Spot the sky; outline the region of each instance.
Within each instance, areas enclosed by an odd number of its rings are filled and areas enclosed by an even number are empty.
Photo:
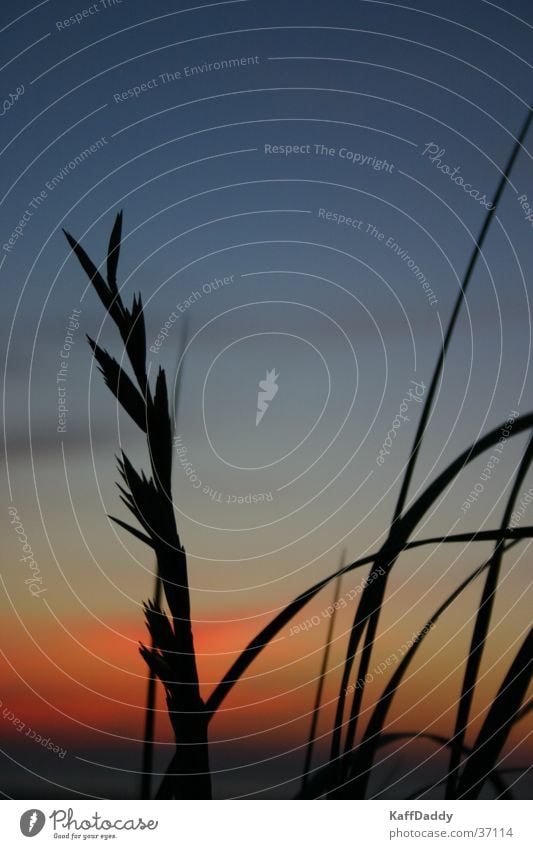
[[[109,514],[130,521],[116,487],[115,455],[123,448],[138,467],[148,468],[147,449],[134,425],[123,417],[91,359],[86,333],[121,358],[118,336],[61,233],[66,228],[100,264],[117,211],[125,215],[118,279],[125,302],[142,292],[152,375],[162,366],[172,387],[176,422],[173,487],[178,528],[188,554],[196,649],[205,698],[250,639],[298,594],[345,563],[375,551],[384,540],[438,353],[473,247],[532,100],[532,11],[526,0],[416,3],[340,0],[331,3],[253,0],[190,4],[158,1],[7,3],[0,10],[2,50],[0,312],[3,382],[1,707],[2,793],[13,797],[136,796],[147,672],[136,648],[146,638],[141,605],[152,592],[154,565],[150,550],[109,521]],[[532,138],[529,132],[500,200],[457,323],[409,497],[414,498],[480,435],[530,410]],[[302,634],[284,629],[232,691],[211,725],[215,795],[291,798],[297,791],[326,628],[330,586],[303,612],[321,622]],[[394,700],[390,729],[449,732],[481,586],[477,582],[426,639],[412,676]],[[391,579],[375,656],[376,664],[395,653],[491,549],[480,544],[424,547],[401,557]],[[418,539],[497,526],[527,435],[510,437],[490,474],[482,479],[489,454],[466,466],[416,529]],[[473,736],[529,623],[528,544],[523,542],[505,558],[474,708]],[[374,777],[375,792],[406,795],[440,773],[444,755],[420,741],[386,753]],[[337,615],[315,763],[326,756],[353,600]],[[173,745],[162,699],[157,724],[157,765],[163,771]],[[527,718],[508,743],[510,766],[526,763]],[[29,568],[21,545],[28,545],[38,566],[38,594],[31,595]],[[390,673],[375,674],[363,706],[372,705]],[[262,419],[257,422],[259,381],[266,381],[268,400]],[[360,584],[363,571],[344,577],[342,593]],[[21,544],[10,511],[25,528]],[[530,793],[526,780],[517,782],[516,795]],[[473,504],[466,499],[484,480]]]

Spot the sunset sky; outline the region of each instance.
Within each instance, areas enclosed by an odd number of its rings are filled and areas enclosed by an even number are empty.
[[[173,389],[181,451],[174,454],[173,488],[178,528],[188,555],[195,638],[203,697],[207,697],[246,643],[295,596],[338,568],[343,549],[347,563],[372,552],[383,542],[441,343],[475,240],[532,99],[531,9],[526,0],[508,0],[504,9],[483,0],[403,4],[378,0],[317,1],[241,0],[193,5],[163,0],[90,5],[5,0],[0,11],[3,80],[1,240],[4,448],[0,727],[3,794],[20,798],[84,796],[136,797],[147,671],[137,646],[147,639],[141,604],[152,595],[153,553],[109,520],[108,514],[130,522],[116,486],[115,458],[122,447],[137,468],[149,469],[146,447],[135,425],[125,419],[91,359],[86,333],[120,359],[120,339],[67,245],[62,227],[79,239],[97,265],[103,262],[116,212],[125,211],[119,278],[125,303],[142,292],[152,377],[162,364]],[[529,133],[497,210],[454,335],[410,496],[415,497],[469,444],[516,413],[530,412],[532,226],[525,204],[533,204],[532,137]],[[292,623],[318,616],[319,624],[300,634],[285,627],[234,688],[210,726],[215,795],[291,798],[297,790],[326,631],[331,584]],[[389,730],[450,732],[482,583],[475,583],[431,631],[393,705]],[[397,652],[462,580],[491,553],[491,544],[426,546],[401,557],[391,577],[375,652],[375,665]],[[505,557],[474,709],[473,737],[531,620],[529,544],[523,542]],[[417,527],[417,538],[497,527],[528,434],[509,439],[476,504],[461,509],[487,464],[489,453],[467,466]],[[371,787],[405,795],[438,776],[446,762],[435,746],[418,741],[396,754],[387,748]],[[319,764],[327,752],[346,643],[355,608],[353,599],[337,616],[316,756]],[[172,751],[172,733],[161,697],[157,725],[157,766],[163,772]],[[507,743],[510,767],[528,763],[526,718]],[[279,389],[257,426],[258,383],[274,368]],[[405,415],[383,464],[376,461],[401,407]],[[363,708],[374,703],[393,667],[370,684]],[[360,584],[369,566],[344,577],[341,594]],[[28,729],[66,752],[62,757],[38,743]],[[58,387],[64,388],[67,412],[60,421]],[[449,177],[454,168],[474,194]],[[515,787],[518,796],[531,792],[526,780]],[[25,539],[15,530],[14,508]]]

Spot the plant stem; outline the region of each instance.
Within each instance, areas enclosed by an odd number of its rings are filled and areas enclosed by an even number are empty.
[[[488,633],[503,556],[503,549],[501,543],[497,543],[491,560],[491,564],[487,575],[478,609],[465,670],[452,741],[450,763],[446,786],[446,799],[454,799],[459,779],[458,774],[470,712],[481,662]],[[533,459],[533,435],[529,441],[520,465],[502,518],[501,528],[508,527],[517,497]]]
[[[348,727],[345,751],[351,751],[356,737],[358,717],[364,694],[364,680],[369,668],[387,583],[388,573],[392,567],[387,551],[399,552],[396,530],[406,504],[409,488],[418,456],[426,429],[447,353],[465,295],[471,280],[494,214],[532,120],[533,113],[530,109],[498,185],[491,208],[486,215],[477,241],[473,249],[463,282],[454,307],[424,405],[411,453],[407,465],[387,540],[384,546],[381,564],[388,571],[381,581],[377,582],[375,603],[368,616],[365,642],[356,679],[363,681],[363,685],[354,694]],[[340,747],[340,737],[345,700],[345,691],[341,688],[337,713],[334,744],[331,756],[336,757]],[[346,667],[351,667],[363,628],[359,627],[360,634],[356,634],[357,611],[352,630],[357,638],[355,646],[353,639],[346,658]],[[362,607],[363,597],[360,603]]]
[[[157,686],[157,676],[149,667],[146,702],[144,738],[142,757],[141,786],[141,799],[151,799],[151,779],[153,768],[154,735],[155,729],[155,709]],[[176,384],[175,402],[172,406],[172,432],[176,433],[179,410],[179,401],[181,392],[183,376],[183,359],[188,336],[188,318],[185,314],[181,341],[181,345],[178,360],[178,370]],[[157,607],[161,607],[162,591],[162,583],[158,568],[156,563],[156,573],[154,579],[153,599]]]
[[[327,672],[333,634],[337,611],[335,604],[340,594],[343,575],[342,566],[345,562],[346,552],[344,549],[341,556],[339,569],[335,583],[332,602],[333,612],[330,617],[321,667],[317,682],[317,688],[310,730],[303,771],[301,794],[302,798],[306,798],[309,777],[321,703],[325,679]]]

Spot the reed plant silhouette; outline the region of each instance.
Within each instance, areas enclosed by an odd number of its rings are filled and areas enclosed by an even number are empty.
[[[124,452],[116,462],[123,482],[119,486],[121,498],[141,527],[142,531],[115,517],[110,518],[154,550],[157,564],[155,597],[143,606],[152,643],[151,648],[141,644],[140,651],[151,672],[164,685],[169,716],[175,736],[176,749],[168,772],[161,785],[158,796],[166,798],[211,798],[207,729],[207,714],[201,697],[192,630],[186,553],[179,536],[174,515],[171,482],[172,460],[172,420],[165,371],[160,367],[152,388],[149,383],[146,367],[146,333],[141,296],[134,296],[131,310],[124,305],[117,283],[117,270],[121,240],[122,213],[118,213],[108,245],[106,280],[78,242],[66,231],[66,238],[109,315],[117,325],[133,374],[133,379],[126,373],[125,368],[89,337],[88,341],[106,383],[125,412],[146,435],[151,474],[137,471]],[[164,590],[169,614],[162,609],[159,586]]]
[[[447,798],[476,798],[487,783],[499,798],[512,797],[499,764],[512,727],[530,712],[524,700],[532,675],[533,631],[525,637],[471,746],[465,746],[465,736],[472,718],[472,700],[478,683],[481,660],[489,636],[492,611],[504,555],[519,542],[533,537],[533,526],[508,526],[516,500],[533,459],[533,411],[516,417],[509,438],[530,434],[498,528],[410,540],[420,522],[462,470],[500,442],[503,423],[472,443],[408,504],[408,495],[420,450],[429,425],[432,408],[461,308],[497,206],[532,121],[531,109],[505,168],[474,247],[447,328],[425,401],[385,543],[378,551],[347,564],[303,592],[275,616],[246,646],[204,704],[201,698],[192,631],[186,555],[176,528],[171,489],[172,447],[172,422],[164,370],[160,369],[152,390],[146,374],[146,339],[141,296],[134,297],[131,311],[124,307],[116,281],[122,217],[118,214],[110,239],[107,257],[107,283],[80,245],[67,233],[67,239],[120,333],[136,382],[128,376],[121,365],[89,338],[92,350],[107,384],[124,410],[146,435],[152,476],[137,472],[124,453],[117,463],[122,479],[121,498],[144,530],[140,531],[116,517],[112,519],[154,550],[157,563],[155,598],[144,607],[153,647],[140,649],[153,677],[163,682],[177,749],[157,795],[167,798],[211,798],[208,747],[208,725],[230,691],[271,641],[304,607],[334,580],[337,598],[342,577],[370,565],[377,575],[361,592],[350,631],[331,736],[331,751],[326,765],[313,770],[311,762],[334,625],[330,622],[318,682],[303,770],[301,797],[366,798],[377,750],[395,741],[419,737],[450,751],[450,763],[445,777],[413,795],[422,797],[445,783]],[[401,556],[420,546],[480,543],[494,541],[493,554],[463,580],[421,627],[409,650],[402,658],[372,709],[364,733],[359,730],[365,681],[373,655],[390,574]],[[450,737],[418,731],[389,733],[386,722],[392,702],[428,633],[438,632],[438,621],[468,587],[485,578],[476,616],[453,733]],[[144,765],[146,774],[151,763],[150,717],[152,709],[149,695]],[[170,615],[162,610],[159,588],[163,588]],[[352,672],[359,645],[363,644],[357,672]],[[345,695],[353,690],[353,699],[348,709]],[[351,677],[359,684],[350,689]]]
[[[417,545],[495,540],[495,548],[491,559],[469,576],[443,604],[426,625],[434,624],[453,601],[481,574],[487,575],[475,623],[458,709],[454,735],[444,743],[452,751],[446,782],[448,798],[470,798],[478,795],[487,776],[495,776],[499,757],[513,724],[523,718],[522,700],[531,679],[531,634],[526,638],[506,677],[472,749],[465,748],[464,739],[481,659],[489,631],[489,625],[503,555],[514,543],[532,536],[532,528],[511,529],[508,524],[520,486],[532,462],[531,440],[519,469],[500,527],[496,530],[450,535],[412,543],[409,539],[420,521],[452,481],[468,464],[498,443],[503,424],[470,446],[406,509],[407,499],[415,467],[428,426],[433,404],[458,318],[493,217],[531,124],[533,114],[530,108],[511,153],[476,241],[451,315],[426,398],[412,449],[407,462],[395,510],[384,545],[378,552],[348,565],[301,594],[255,637],[233,664],[206,704],[212,714],[238,679],[263,649],[295,615],[331,581],[352,570],[371,563],[379,577],[365,586],[356,609],[350,634],[338,697],[328,765],[321,773],[321,782],[314,782],[314,794],[331,798],[365,798],[375,754],[383,742],[388,708],[419,646],[429,631],[422,628],[410,652],[404,657],[375,707],[361,741],[357,741],[357,729],[364,693],[364,684],[370,664],[390,573],[401,555]],[[346,699],[355,656],[364,637],[363,647],[355,680],[362,684],[355,687],[348,720],[344,722]],[[307,775],[319,707],[315,702],[312,729],[304,766],[303,795],[309,795]],[[519,416],[513,423],[512,438],[533,428],[533,413]],[[506,548],[504,540],[513,540]],[[344,745],[341,740],[346,726]],[[323,667],[318,680],[322,681]]]

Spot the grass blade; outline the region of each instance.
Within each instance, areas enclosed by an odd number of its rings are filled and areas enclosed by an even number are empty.
[[[147,429],[146,414],[146,406],[144,400],[139,391],[117,361],[98,345],[91,337],[87,336],[87,339],[99,366],[99,370],[103,376],[106,384],[123,408],[142,431],[146,433]]]
[[[211,798],[206,712],[200,693],[192,629],[186,553],[178,535],[171,492],[172,432],[165,373],[160,369],[156,382],[155,393],[152,399],[146,373],[146,331],[141,296],[134,296],[131,310],[125,309],[118,291],[116,276],[121,236],[122,216],[118,215],[109,241],[107,285],[84,249],[67,233],[69,244],[92,282],[107,311],[116,323],[139,385],[140,396],[133,384],[122,379],[122,370],[109,355],[92,342],[93,352],[110,387],[116,394],[121,404],[137,423],[145,421],[152,476],[137,473],[124,452],[117,465],[126,487],[119,486],[123,501],[146,532],[155,551],[159,581],[155,584],[159,592],[152,607],[146,609],[152,638],[158,640],[162,632],[155,620],[156,611],[160,611],[160,596],[162,587],[171,614],[170,625],[177,650],[171,654],[156,642],[149,650],[141,644],[140,651],[149,668],[151,684],[155,692],[155,675],[159,676],[165,687],[169,717],[174,731],[176,750],[172,763],[178,763],[179,770],[167,775],[167,786],[174,798]],[[142,418],[139,409],[139,396],[145,406]],[[134,530],[134,536],[143,540],[143,533]],[[146,721],[153,722],[153,711]],[[125,522],[121,526],[130,530]]]
[[[117,271],[121,243],[122,223],[123,215],[121,210],[117,215],[115,221],[110,238],[108,247],[107,264],[107,278],[109,287],[113,294],[118,294],[117,281]]]
[[[381,735],[379,743],[379,747],[404,739],[424,739],[434,743],[442,747],[448,747],[452,744],[448,738],[434,733],[402,732],[393,732],[395,733]],[[502,778],[502,771],[498,770],[494,770],[487,776],[487,780],[491,782],[498,794],[497,798],[502,799],[513,800],[512,794]],[[445,778],[437,784],[431,783],[415,793],[409,795],[408,799],[417,799],[444,783]],[[468,748],[464,747],[463,752],[468,755],[472,751]]]
[[[532,678],[533,666],[533,629],[530,629],[509,669],[494,701],[486,717],[466,764],[458,785],[457,797],[461,799],[476,799],[485,782],[487,774],[495,768],[506,740],[518,714]]]
[[[533,112],[528,109],[528,113],[498,185],[490,209],[486,215],[467,267],[463,283],[450,318],[443,343],[431,382],[415,437],[413,448],[409,458],[389,532],[389,537],[386,545],[394,551],[399,548],[396,540],[397,526],[404,509],[415,466],[429,419],[434,399],[450,343],[467,290],[471,280],[494,214],[531,123]],[[345,668],[351,670],[356,650],[366,628],[366,637],[356,679],[364,681],[369,668],[383,600],[385,594],[388,576],[386,574],[375,590],[375,603],[367,621],[360,618],[356,612],[352,628],[353,636],[349,641],[348,653],[345,662]],[[344,675],[339,694],[332,745],[332,759],[337,760],[340,749],[342,724],[344,714],[346,685],[343,680],[350,676]],[[346,746],[348,750],[352,748],[356,735],[357,721],[364,694],[364,685],[354,693],[347,733]]]
[[[491,565],[492,557],[475,570],[454,590],[425,624],[420,633],[419,637],[402,658],[374,709],[361,743],[354,752],[346,755],[346,772],[351,773],[351,778],[344,790],[344,793],[351,792],[354,798],[364,798],[376,748],[394,696],[407,670],[414,659],[419,648],[430,629],[465,589]],[[508,543],[506,551],[517,544],[518,540]]]
[[[375,562],[380,552],[375,552],[351,563],[322,580],[298,596],[269,622],[250,642],[233,663],[206,702],[206,707],[211,717],[240,678],[261,652],[280,631],[325,587],[339,576]],[[452,543],[481,540],[486,541],[502,538],[502,533],[497,530],[466,534],[450,535],[443,537],[437,537],[405,543],[404,552],[428,544]],[[503,534],[504,539],[522,539],[533,536],[533,525],[521,528],[506,529]]]
[[[444,736],[429,732],[406,732],[401,731],[381,734],[377,742],[377,749],[405,740],[426,740],[434,743],[442,748],[450,745],[450,740]],[[331,786],[332,773],[331,764],[327,764],[315,774],[309,783],[307,798],[320,799],[327,795]],[[513,799],[512,795],[502,778],[503,770],[495,770],[487,775],[487,780],[493,783],[494,787],[498,794],[498,798],[507,799]],[[446,779],[442,779],[438,784],[433,783],[410,795],[409,799],[416,798],[441,785]],[[381,793],[372,795],[372,799],[379,798]],[[465,754],[470,754],[471,749],[464,749]],[[297,799],[304,798],[300,794]]]
[[[333,761],[338,761],[340,749],[340,734],[342,727],[343,711],[345,700],[344,695],[348,686],[350,674],[356,652],[367,622],[374,616],[375,623],[383,602],[387,578],[397,559],[405,548],[408,539],[425,513],[463,468],[498,442],[504,425],[500,425],[481,438],[467,449],[441,473],[437,477],[416,500],[397,523],[393,537],[388,539],[376,558],[376,568],[381,567],[386,573],[365,588],[355,615],[344,668],[335,722],[335,730],[331,756]],[[351,745],[345,748],[350,749],[353,745],[357,715],[353,709],[361,704],[364,688],[363,686],[355,690],[348,730]],[[533,427],[533,412],[514,419],[512,438]],[[368,665],[364,673],[368,672]]]
[[[321,667],[317,682],[317,688],[309,736],[304,763],[301,794],[302,798],[306,798],[306,791],[308,783],[308,776],[310,771],[321,703],[324,684],[329,662],[329,658],[337,611],[336,602],[339,597],[342,582],[343,574],[341,565],[337,577],[334,588],[332,603],[333,611],[328,624],[328,628]],[[341,556],[341,564],[345,562],[346,554],[345,549]]]
[[[153,548],[154,546],[153,541],[149,537],[145,535],[137,529],[122,520],[108,514],[108,516],[111,520],[126,530],[131,534],[148,546]]]
[[[490,624],[503,556],[502,545],[498,542],[495,549],[483,590],[474,627],[461,690],[451,750],[450,764],[446,788],[446,798],[451,799],[455,797],[461,758],[461,754],[468,724],[468,720],[474,695],[478,675]],[[516,500],[533,459],[533,435],[529,442],[519,467],[502,519],[501,528],[508,527]]]
[[[464,280],[453,310],[425,402],[415,437],[412,451],[408,461],[393,520],[393,524],[403,512],[416,462],[425,433],[431,409],[450,343],[465,296],[470,283],[493,217],[531,124],[533,117],[533,112],[530,108],[497,187],[491,206],[486,215],[477,240],[474,247],[465,273]]]
[[[157,677],[150,667],[149,669],[146,697],[145,719],[143,743],[141,779],[141,799],[149,799],[151,795],[151,778],[153,770],[153,757],[155,730],[155,721],[156,715],[155,710],[157,687]],[[183,358],[188,336],[188,317],[185,313],[178,366],[182,364],[178,374],[175,396],[175,403],[172,407],[171,416],[171,428],[172,434],[176,433],[176,429],[179,413],[179,403],[182,390],[183,374]],[[162,581],[156,561],[153,596],[155,606],[159,608],[161,604],[162,594]],[[162,784],[159,792],[165,793],[169,780]],[[172,465],[172,452],[170,461]]]

